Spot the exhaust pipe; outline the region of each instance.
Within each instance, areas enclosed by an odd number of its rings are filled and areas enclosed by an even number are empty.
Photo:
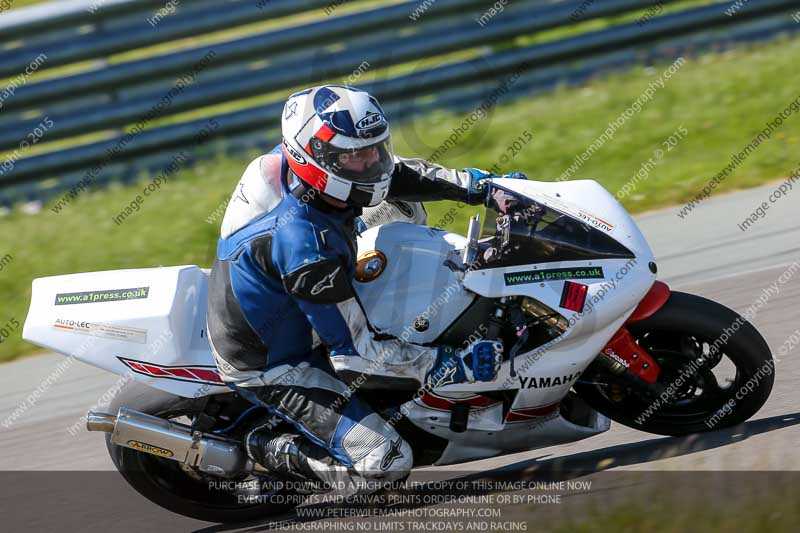
[[[192,431],[191,427],[122,407],[116,416],[111,414],[88,412],[86,426],[89,431],[99,431],[111,434],[111,442],[117,445],[134,449],[138,451],[177,461],[211,474],[228,477],[252,470],[253,465],[238,442]]]
[[[114,430],[116,421],[116,417],[112,415],[104,413],[95,413],[90,411],[87,416],[87,420],[86,424],[88,431],[100,431],[108,433],[112,433]]]

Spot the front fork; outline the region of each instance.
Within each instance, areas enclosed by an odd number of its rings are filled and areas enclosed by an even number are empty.
[[[669,300],[670,288],[664,283],[656,280],[651,288],[628,319],[607,344],[598,356],[598,360],[603,364],[613,373],[622,377],[630,384],[651,394],[655,393],[660,394],[662,388],[657,383],[660,367],[651,354],[636,342],[627,327],[631,323],[643,320],[658,311]]]

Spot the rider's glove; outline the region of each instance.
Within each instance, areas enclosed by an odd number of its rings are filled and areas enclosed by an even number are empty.
[[[527,177],[524,173],[518,172],[512,172],[503,176],[483,170],[475,168],[464,168],[463,171],[470,174],[470,183],[469,183],[467,203],[469,203],[470,197],[483,196],[485,189],[485,182],[490,179],[497,178],[527,179]]]
[[[503,345],[500,341],[478,340],[462,350],[458,350],[448,347],[439,347],[436,361],[426,378],[426,382],[436,388],[455,383],[473,383],[477,381],[493,381],[496,377],[503,360]]]

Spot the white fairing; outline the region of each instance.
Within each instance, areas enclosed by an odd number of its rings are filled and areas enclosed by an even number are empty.
[[[607,233],[635,254],[635,260],[623,259],[545,263],[466,272],[463,283],[468,290],[487,297],[521,295],[530,296],[562,314],[570,322],[567,331],[549,345],[518,354],[515,361],[517,375],[512,377],[508,360],[504,363],[495,382],[453,385],[435,391],[434,398],[427,396],[405,404],[410,419],[419,427],[446,439],[450,442],[438,465],[492,456],[507,450],[528,449],[577,440],[605,431],[609,426],[608,419],[597,413],[589,426],[576,426],[560,416],[537,415],[540,410],[558,403],[569,391],[574,383],[630,315],[656,280],[648,264],[654,261],[651,250],[635,223],[621,205],[600,185],[592,181],[545,183],[517,180],[502,180],[499,184],[506,188],[523,194],[560,212],[578,218]],[[582,314],[559,307],[565,280],[556,280],[506,286],[504,274],[566,267],[579,268],[601,267],[605,277],[597,279],[581,279],[580,283],[588,285],[586,305]],[[450,412],[436,408],[437,396],[476,398],[482,391],[512,389],[520,389],[506,418],[498,406],[470,410],[468,432],[458,433],[449,430]]]
[[[373,250],[381,251],[386,257],[386,268],[375,280],[363,283],[354,283],[358,297],[373,327],[378,330],[409,342],[421,344],[434,341],[461,313],[475,298],[475,294],[465,290],[461,282],[461,273],[450,269],[444,264],[446,259],[456,251],[464,247],[465,239],[459,235],[433,230],[427,227],[399,222],[395,222],[370,229],[362,234],[358,242],[360,253]]]
[[[433,407],[423,402],[410,402],[405,405],[408,410],[408,417],[415,425],[432,434],[450,441],[443,454],[436,462],[437,465],[453,464],[496,456],[505,453],[541,448],[581,440],[606,431],[610,428],[610,419],[595,411],[591,412],[590,419],[580,425],[571,422],[562,416],[558,409],[548,412],[538,412],[534,407],[526,410],[532,414],[525,415],[526,409],[514,407],[511,413],[522,413],[512,420],[507,414],[504,418],[501,402],[496,403],[485,408],[472,408],[469,413],[468,430],[458,433],[451,431],[449,425],[451,416],[449,411]],[[426,397],[434,396],[469,400],[474,395],[454,393],[437,394]]]
[[[229,391],[216,380],[216,369],[205,334],[207,287],[207,273],[195,266],[182,266],[75,274],[35,279],[33,283],[31,304],[23,332],[23,339],[120,375],[132,372],[135,379],[151,386],[185,397],[199,396]]]
[[[655,274],[650,271],[649,264],[654,261],[652,251],[633,220],[621,204],[597,182],[586,180],[558,183],[551,183],[516,180],[502,180],[503,187],[523,194],[555,210],[579,219],[606,233],[633,252],[635,259],[612,259],[589,261],[552,262],[469,272],[464,279],[465,287],[483,296],[492,297],[523,295],[532,297],[559,311],[568,319],[572,319],[576,324],[566,334],[572,337],[596,333],[622,318],[627,318],[655,281]],[[559,308],[564,284],[563,280],[506,286],[504,274],[549,269],[602,267],[604,278],[579,281],[589,287],[587,302],[593,302],[590,312],[578,313]]]

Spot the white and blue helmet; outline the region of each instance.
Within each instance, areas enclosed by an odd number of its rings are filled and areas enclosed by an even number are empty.
[[[389,126],[385,114],[376,99],[364,91],[339,85],[327,85],[312,88],[293,94],[285,103],[282,119],[283,149],[291,169],[302,181],[327,195],[352,205],[365,207],[377,205],[387,196],[394,165]]]

